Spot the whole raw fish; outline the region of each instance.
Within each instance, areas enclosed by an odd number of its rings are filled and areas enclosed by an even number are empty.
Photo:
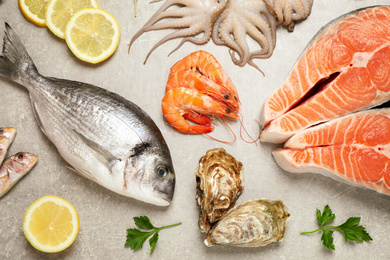
[[[13,141],[15,137],[16,133],[16,129],[12,127],[0,127],[0,166],[3,161],[6,155],[7,151],[9,147]]]
[[[61,79],[50,78],[40,75],[22,43],[7,23],[4,39],[3,54],[0,58],[0,74],[22,85],[28,89],[36,119],[45,135],[54,143],[62,157],[80,173],[84,176],[117,193],[149,203],[162,206],[169,205],[173,197],[175,182],[175,177],[170,153],[166,143],[160,131],[153,121],[142,109],[119,95],[89,84]]]
[[[3,163],[0,168],[0,198],[6,193],[24,176],[31,170],[36,163],[39,158],[35,155],[30,153],[20,152],[6,159]]]

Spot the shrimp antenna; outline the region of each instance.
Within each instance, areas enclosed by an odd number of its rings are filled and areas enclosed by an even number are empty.
[[[239,122],[240,120],[240,138],[245,142],[250,144],[254,143],[258,144],[256,142],[260,139],[261,131],[261,126],[259,122],[255,119],[254,121],[258,123],[259,127],[259,133],[257,138],[255,139],[254,140],[250,134],[249,134],[244,126],[243,121],[243,116],[240,112]],[[243,138],[242,133],[242,129],[244,129],[244,131],[246,134],[252,141],[248,141]]]
[[[234,140],[229,142],[230,141],[226,141],[220,140],[207,134],[203,134],[206,136],[216,141],[227,144],[233,144],[235,143],[237,138],[234,132],[230,127],[227,122],[226,123],[225,117],[222,116],[222,119],[229,130],[233,136],[234,138]]]

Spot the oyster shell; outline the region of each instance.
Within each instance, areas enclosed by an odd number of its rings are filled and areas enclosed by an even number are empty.
[[[196,199],[200,207],[200,215],[198,224],[201,231],[207,233],[210,229],[212,224],[220,219],[226,211],[232,208],[242,191],[244,186],[243,175],[243,168],[242,163],[229,154],[222,148],[209,149],[200,159],[198,167],[195,173],[197,185]]]
[[[288,212],[282,201],[281,200],[273,201],[262,199],[248,201],[230,210],[226,214],[209,232],[204,242],[207,246],[220,245],[224,245],[242,247],[253,247],[264,246],[271,243],[280,241],[284,235],[286,225],[286,221],[290,214]]]

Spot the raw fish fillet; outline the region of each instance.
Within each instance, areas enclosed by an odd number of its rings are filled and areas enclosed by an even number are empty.
[[[331,22],[320,30],[309,44],[283,84],[266,100],[263,106],[261,116],[261,122],[264,129],[261,136],[261,141],[276,143],[282,143],[298,131],[319,123],[354,112],[381,104],[390,99],[390,7],[380,6],[357,10],[342,16]]]
[[[390,195],[390,108],[360,112],[335,119],[325,123],[302,131],[296,134],[285,143],[284,148],[277,149],[273,153],[274,158],[280,167],[287,171],[298,173],[309,172],[318,173],[363,186],[376,190],[378,192]]]

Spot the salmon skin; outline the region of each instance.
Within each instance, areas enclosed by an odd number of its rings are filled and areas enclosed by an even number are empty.
[[[372,189],[383,194],[390,195],[390,108],[369,110],[338,118],[302,131],[296,134],[285,143],[284,148],[277,149],[273,153],[274,158],[280,167],[286,171],[298,173],[311,172],[325,175]]]
[[[350,12],[332,21],[321,29],[312,40],[292,69],[289,75],[282,85],[267,99],[263,105],[261,115],[261,123],[264,129],[261,136],[261,142],[283,143],[298,131],[328,120],[382,104],[390,99],[390,7],[384,6],[376,6]]]

